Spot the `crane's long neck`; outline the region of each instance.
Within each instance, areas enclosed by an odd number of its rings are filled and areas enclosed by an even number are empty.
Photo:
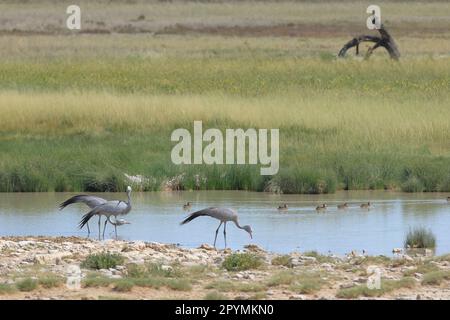
[[[128,190],[127,195],[128,198],[127,205],[131,205],[131,192],[129,191]]]
[[[235,224],[239,229],[243,229],[242,225],[241,227],[238,220],[238,219],[236,219],[232,221],[235,223]]]

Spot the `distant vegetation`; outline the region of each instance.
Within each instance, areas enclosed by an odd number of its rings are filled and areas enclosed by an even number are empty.
[[[364,11],[347,4],[329,5],[325,2],[234,2],[230,4],[212,4],[191,2],[146,3],[139,1],[132,5],[112,4],[110,18],[92,8],[97,23],[85,24],[86,28],[118,29],[125,33],[81,34],[72,37],[60,36],[49,33],[30,35],[26,33],[36,30],[36,20],[26,19],[22,25],[26,36],[14,32],[11,20],[0,22],[0,31],[7,33],[0,40],[0,191],[122,191],[127,184],[124,174],[144,176],[141,182],[133,187],[139,190],[159,190],[222,189],[268,191],[288,193],[330,193],[344,189],[383,189],[413,192],[450,191],[450,92],[450,60],[448,50],[447,6],[445,2],[420,3],[420,11],[428,17],[439,17],[425,22],[416,13],[418,4],[407,2],[383,3],[392,18],[392,34],[398,41],[403,57],[400,63],[390,62],[380,50],[369,62],[353,59],[338,60],[333,56],[348,39],[349,32],[366,32]],[[174,166],[170,159],[170,133],[176,128],[192,129],[193,120],[202,120],[205,128],[280,128],[280,172],[274,177],[260,176],[258,165]],[[39,17],[50,16],[48,23],[60,26],[58,11],[46,0],[46,6],[35,12]],[[192,31],[192,21],[205,21],[205,30]],[[142,33],[130,35],[134,29],[143,27],[159,34]],[[161,27],[167,20],[181,22],[183,26]],[[17,3],[9,2],[1,9],[17,11]],[[421,37],[409,33],[412,21]],[[136,21],[123,20],[125,9]],[[249,15],[258,21],[258,26],[249,26]],[[219,24],[225,29],[216,34],[210,32]],[[194,16],[187,19],[184,13],[187,8]],[[165,20],[167,12],[180,15]],[[361,22],[349,22],[356,16],[361,16]],[[409,14],[409,24],[399,18]],[[133,24],[128,32],[121,27]]]
[[[405,248],[436,248],[436,240],[435,236],[432,231],[422,227],[417,227],[419,228],[410,229],[407,234],[404,244]]]

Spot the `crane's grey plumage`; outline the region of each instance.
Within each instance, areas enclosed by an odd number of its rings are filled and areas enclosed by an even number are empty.
[[[130,224],[130,222],[129,222],[124,219],[120,218],[121,219],[116,219],[113,221],[110,220],[110,217],[107,218],[107,219],[109,223],[112,223],[110,224],[114,225],[115,229],[115,235],[117,239],[117,226],[120,226],[126,224]]]
[[[68,206],[68,205],[76,203],[83,203],[85,204],[92,209],[107,202],[108,201],[104,199],[99,197],[88,195],[77,195],[60,204],[59,209],[61,210]],[[99,214],[99,219],[98,223],[99,229],[99,237],[100,235],[101,214],[100,216]],[[90,230],[88,222],[87,224],[88,234],[90,234]]]
[[[242,229],[249,233],[249,234],[252,239],[252,228],[248,225],[242,226],[239,224],[237,212],[235,210],[227,208],[220,208],[212,207],[208,208],[192,213],[179,224],[183,225],[201,216],[208,216],[216,219],[220,221],[220,223],[215,233],[214,246],[215,248],[218,232],[222,224],[224,224],[224,234],[225,248],[227,247],[226,236],[226,222],[232,222],[240,229]]]
[[[119,200],[108,201],[95,207],[91,211],[84,215],[82,219],[79,224],[80,229],[95,215],[102,215],[106,217],[103,230],[103,238],[104,236],[107,222],[110,221],[109,217],[114,216],[116,221],[118,216],[123,216],[129,213],[131,209],[131,190],[132,192],[130,185],[127,188],[127,194],[128,200],[127,202]]]

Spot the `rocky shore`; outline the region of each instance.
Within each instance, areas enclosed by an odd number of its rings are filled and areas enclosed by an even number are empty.
[[[216,250],[207,245],[203,245],[196,249],[188,249],[169,244],[108,240],[102,241],[73,237],[1,237],[0,242],[0,299],[217,299],[450,299],[450,255],[437,257],[418,254],[408,255],[401,252],[390,257],[378,256],[368,256],[354,252],[344,257],[307,252],[303,253],[295,252],[285,255],[268,252],[254,245],[247,246],[243,251]],[[75,277],[79,284],[69,281]]]

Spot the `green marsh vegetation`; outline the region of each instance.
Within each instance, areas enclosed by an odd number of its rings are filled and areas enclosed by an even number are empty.
[[[415,3],[384,3],[403,56],[400,64],[389,61],[381,50],[368,61],[353,59],[337,60],[329,53],[336,53],[349,38],[348,32],[366,33],[364,11],[344,3],[333,7],[334,22],[340,25],[332,30],[319,28],[329,23],[329,3],[320,1],[309,3],[234,3],[230,5],[188,3],[153,3],[154,10],[144,16],[143,27],[159,34],[141,33],[81,34],[69,37],[63,33],[17,34],[7,25],[0,26],[7,33],[0,41],[0,142],[0,191],[122,191],[126,185],[124,173],[148,177],[139,188],[146,191],[165,189],[169,180],[178,175],[177,189],[221,189],[281,191],[285,193],[330,193],[343,189],[391,189],[411,192],[434,191],[450,191],[450,106],[450,82],[449,33],[444,24],[450,13],[444,2],[421,4],[421,14],[431,17],[432,24],[413,20],[421,34],[411,34],[400,18],[415,8]],[[280,128],[280,172],[272,177],[259,176],[259,166],[204,165],[178,166],[171,164],[170,153],[174,144],[170,140],[170,133],[177,128],[192,130],[193,120],[202,120],[204,128]],[[208,11],[207,26],[219,23],[231,28],[247,19],[244,8],[250,8],[254,17],[264,18],[271,7],[274,21],[258,20],[270,30],[256,37],[251,28],[229,36],[226,30],[213,35],[204,30],[191,31],[170,29],[180,21],[190,28],[178,9],[203,5],[205,10],[191,10],[200,21]],[[295,38],[275,33],[272,25],[304,24],[299,30],[322,30],[320,34],[298,34]],[[142,3],[112,9],[111,21],[121,21],[119,13],[124,11],[139,17]],[[158,23],[171,11],[174,25],[162,26]],[[361,26],[349,20],[356,15],[361,16]],[[33,31],[34,20],[23,24]],[[3,9],[13,11],[15,5],[10,3]],[[116,28],[111,22],[105,21],[105,28]],[[226,16],[235,16],[233,23]],[[173,31],[164,33],[165,26]]]
[[[423,227],[418,227],[409,230],[406,236],[404,243],[404,248],[417,248],[421,249],[423,248],[434,249],[436,246],[436,238],[432,231],[427,229]]]
[[[382,280],[380,289],[371,289],[365,284],[360,285],[349,288],[341,289],[337,292],[336,297],[346,299],[352,299],[357,298],[362,296],[367,297],[378,297],[383,296],[389,293],[402,288],[414,288],[416,285],[416,280],[411,277],[404,277],[398,280]]]

